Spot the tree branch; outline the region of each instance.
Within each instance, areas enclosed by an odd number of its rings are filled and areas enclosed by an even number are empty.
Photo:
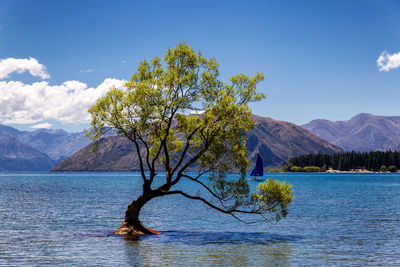
[[[150,150],[148,145],[140,134],[137,134],[137,135],[141,142],[145,145],[146,151],[146,162],[150,172],[154,172],[154,171],[152,167],[150,164],[149,158]]]
[[[220,199],[217,194],[216,194],[206,185],[202,182],[197,179],[202,175],[197,176],[199,177],[194,178],[188,175],[184,174],[183,173],[182,177],[188,178],[188,179],[197,183],[204,187],[211,195],[217,199],[219,199],[220,201]],[[203,172],[203,174],[205,173],[207,172]]]
[[[139,146],[136,139],[136,132],[134,129],[134,138],[129,134],[127,132],[121,124],[117,115],[112,112],[111,111],[111,116],[113,116],[116,121],[120,131],[122,131],[125,136],[126,137],[134,143],[136,147],[137,153],[139,159],[141,174],[145,185],[147,181],[147,178],[144,172],[143,160],[142,159]]]
[[[190,146],[190,141],[191,139],[194,135],[201,127],[202,126],[199,126],[188,136],[186,140],[186,144],[184,149],[178,162],[174,168],[171,173],[173,175],[175,172],[179,167],[182,163]]]
[[[221,208],[213,204],[201,197],[197,196],[193,196],[186,193],[180,190],[173,190],[175,191],[171,191],[165,192],[165,195],[178,194],[179,194],[186,197],[187,198],[196,200],[200,200],[201,201],[208,206],[214,209],[226,214],[230,214],[231,212]]]
[[[136,140],[136,136],[135,135],[137,134],[134,134],[135,138],[134,139],[129,137],[128,138],[132,141],[133,141],[136,147],[136,151],[139,159],[141,174],[144,182],[146,183],[147,179],[144,171],[143,160],[140,152],[140,148],[139,145]]]
[[[251,224],[263,221],[270,221],[266,217],[262,215],[262,213],[256,211],[252,211],[238,210],[237,209],[231,210],[226,210],[215,205],[201,197],[197,196],[193,196],[186,193],[180,190],[176,190],[172,191],[164,192],[163,195],[166,195],[179,194],[187,198],[195,200],[198,200],[202,202],[211,208],[212,208],[222,213],[231,215],[232,216],[236,219],[242,222],[247,224]],[[250,214],[256,214],[261,215],[262,219],[254,221],[245,221],[238,217],[235,213]]]

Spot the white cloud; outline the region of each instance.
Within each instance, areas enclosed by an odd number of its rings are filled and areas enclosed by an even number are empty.
[[[206,111],[202,110],[191,110],[189,114],[192,115],[200,115],[204,113]]]
[[[396,69],[396,68],[400,67],[400,52],[392,54],[390,54],[386,51],[383,51],[377,60],[377,65],[379,69],[379,71],[388,71],[392,69]]]
[[[122,88],[126,81],[122,80],[107,78],[100,85],[95,88],[86,86],[87,84],[77,81],[67,81],[60,85],[51,85],[47,82],[38,82],[31,84],[25,84],[19,81],[0,81],[0,122],[4,123],[27,124],[37,123],[49,120],[53,120],[65,123],[82,123],[90,121],[90,116],[87,111],[95,102],[98,98],[102,96],[113,86]]]
[[[97,99],[102,96],[112,87],[123,88],[126,81],[110,78],[106,78],[101,84],[96,87],[90,87],[85,83],[74,80],[65,82],[59,85],[51,85],[46,81],[37,82],[30,84],[26,84],[20,81],[5,81],[0,80],[0,123],[11,124],[36,124],[31,128],[45,128],[53,126],[45,121],[52,120],[64,123],[83,123],[91,121],[88,109],[95,104]],[[10,58],[0,61],[0,79],[15,71],[22,72],[29,69],[30,74],[44,78],[49,78],[44,66],[38,63],[36,59],[17,59]]]
[[[85,70],[80,70],[80,73],[90,73],[94,71],[93,69],[89,69]]]
[[[34,58],[30,57],[29,59],[18,59],[14,58],[0,59],[0,79],[7,78],[9,74],[14,73],[12,72],[22,73],[26,71],[30,71],[28,72],[33,76],[41,77],[42,79],[46,79],[50,78],[50,76],[47,72],[45,66],[41,64]]]
[[[41,124],[37,124],[30,127],[30,128],[35,129],[50,129],[53,125],[54,124],[46,123],[39,123]]]

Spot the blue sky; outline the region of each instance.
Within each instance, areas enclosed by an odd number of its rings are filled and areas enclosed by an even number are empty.
[[[379,115],[400,115],[400,59],[396,58],[400,50],[400,1],[181,1],[2,1],[0,3],[0,58],[7,67],[14,66],[14,72],[7,68],[2,77],[0,64],[0,123],[23,129],[42,126],[77,131],[89,126],[80,121],[89,103],[84,101],[85,94],[101,92],[121,80],[128,80],[140,61],[165,54],[167,48],[184,41],[208,57],[215,57],[220,64],[221,77],[225,80],[238,73],[252,74],[263,72],[266,80],[260,84],[259,90],[268,96],[262,102],[252,105],[255,114],[300,124],[306,123],[313,119],[346,120],[359,113],[364,112]],[[383,71],[377,65],[377,59],[386,51]],[[49,97],[56,94],[58,89],[64,92],[55,98]],[[33,70],[46,72],[33,75],[28,72]],[[35,96],[29,95],[35,90]]]

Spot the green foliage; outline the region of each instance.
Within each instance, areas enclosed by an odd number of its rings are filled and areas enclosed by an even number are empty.
[[[392,165],[390,165],[388,169],[389,172],[397,172],[397,170],[396,166]]]
[[[321,168],[314,166],[304,166],[306,167],[302,168],[302,171],[305,172],[320,172],[322,171]]]
[[[283,165],[282,170],[285,172],[325,172],[326,170],[326,165],[321,168],[316,166],[305,166],[303,167],[295,166],[290,163],[287,163]]]
[[[329,168],[338,170],[347,171],[358,169],[364,169],[374,171],[380,171],[381,165],[389,166],[393,166],[398,170],[400,166],[400,152],[394,151],[382,151],[366,152],[362,153],[351,151],[352,152],[339,153],[331,155],[323,154],[312,154],[291,158],[288,162],[283,165],[282,169],[285,171],[290,171],[293,165],[303,168],[307,166],[314,166],[319,167],[323,171]]]
[[[263,212],[274,212],[274,219],[278,221],[283,217],[285,217],[288,213],[288,205],[293,201],[292,190],[292,185],[288,184],[285,182],[281,182],[278,180],[273,180],[270,178],[264,183],[258,184],[256,193],[251,194],[252,199],[258,206]]]
[[[97,100],[96,104],[89,109],[92,119],[91,123],[92,127],[88,134],[94,141],[109,132],[126,137],[135,144],[143,180],[143,192],[158,196],[174,193],[178,193],[192,199],[198,199],[210,206],[226,213],[254,212],[254,206],[250,200],[248,184],[244,178],[248,163],[246,145],[246,133],[255,126],[250,116],[251,112],[248,103],[263,99],[264,95],[256,91],[257,84],[265,78],[260,72],[251,77],[241,74],[231,77],[229,84],[220,80],[218,64],[214,58],[208,59],[185,43],[180,43],[174,48],[169,48],[163,59],[157,57],[149,61],[144,60],[123,89],[112,88],[106,95]],[[212,197],[219,200],[220,206],[216,206],[201,196],[191,196],[178,190],[171,190],[183,177],[203,186]],[[163,167],[166,172],[166,182],[155,190],[151,185],[156,174],[155,164]],[[274,193],[274,202],[285,201],[280,209],[283,215],[287,201],[275,191],[286,187],[275,187],[270,182],[268,189]],[[226,172],[239,169],[242,177],[234,181],[227,178]],[[192,165],[199,166],[200,170],[196,177],[186,172]],[[203,174],[212,172],[206,184],[199,179]],[[270,204],[264,199],[259,201],[263,206]]]
[[[383,172],[387,172],[387,167],[384,165],[383,164],[380,168],[380,171]]]
[[[271,173],[276,173],[281,172],[281,169],[275,168],[271,168],[267,171]]]
[[[288,170],[291,172],[302,172],[302,168],[297,166],[293,166]]]
[[[290,162],[286,163],[281,167],[283,168],[281,168],[283,172],[290,172],[292,167],[293,167],[293,164]]]

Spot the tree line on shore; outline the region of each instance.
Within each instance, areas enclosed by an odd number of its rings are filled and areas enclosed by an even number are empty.
[[[280,170],[274,169],[270,170],[273,172],[275,171],[294,172],[324,172],[330,169],[342,171],[365,170],[377,172],[377,171],[388,172],[386,171],[395,172],[400,168],[400,151],[392,151],[387,151],[356,152],[354,151],[341,153],[337,153],[332,155],[324,154],[309,154],[291,158],[288,162],[284,164]]]

